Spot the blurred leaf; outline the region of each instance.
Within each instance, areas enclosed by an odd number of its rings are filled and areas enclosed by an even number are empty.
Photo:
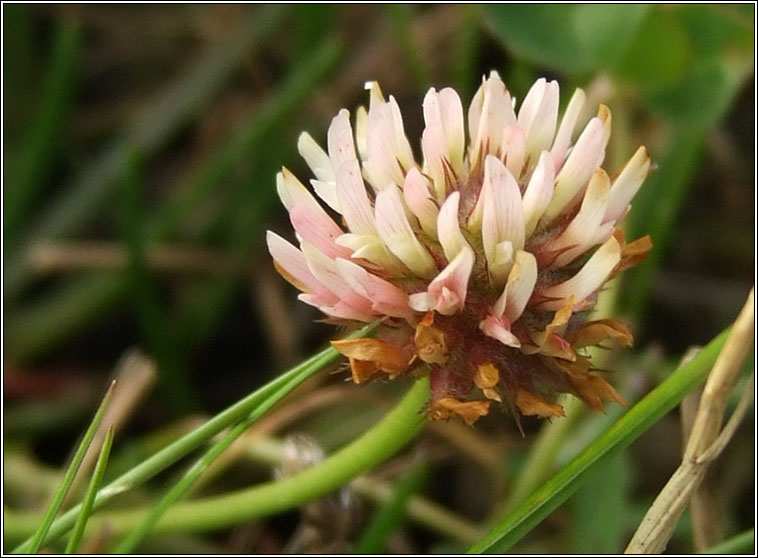
[[[718,555],[743,554],[748,555],[751,551],[755,552],[755,529],[749,529],[705,550],[697,553],[699,554]]]
[[[631,485],[632,466],[627,451],[622,451],[607,460],[603,468],[598,467],[589,474],[584,484],[571,499],[568,504],[571,510],[571,524],[572,552],[578,554],[596,555],[617,553],[621,549],[626,530],[626,523],[623,519],[628,512],[629,496]]]
[[[636,35],[645,15],[649,13],[649,6],[642,4],[584,4],[575,6],[572,19],[573,29],[577,43],[581,45],[588,59],[592,62],[593,68],[609,71],[615,70],[626,53]]]
[[[423,483],[428,473],[428,465],[424,462],[419,462],[408,471],[398,483],[390,499],[375,513],[370,522],[365,528],[358,538],[353,549],[353,554],[374,554],[384,552],[389,539],[395,531],[402,523],[405,516],[407,506],[412,496],[421,489]]]
[[[32,123],[25,128],[20,147],[9,162],[9,174],[4,191],[3,223],[4,245],[11,246],[16,242],[18,234],[28,220],[30,212],[46,188],[56,158],[66,144],[63,131],[70,111],[75,89],[74,85],[81,48],[81,34],[77,25],[63,22],[59,27],[52,50],[46,76],[40,88],[42,92],[32,118]]]
[[[539,4],[499,4],[486,6],[487,21],[491,24],[496,36],[517,56],[531,60],[546,67],[568,72],[587,72],[593,70],[593,60],[587,54],[583,45],[577,41],[571,29],[575,6],[564,4],[543,5]]]
[[[649,298],[652,281],[667,252],[676,230],[678,213],[686,196],[693,174],[697,167],[698,159],[704,144],[704,133],[687,130],[681,130],[672,135],[669,143],[669,150],[658,163],[658,168],[650,174],[633,203],[633,208],[626,220],[625,228],[630,239],[635,239],[646,234],[651,236],[653,247],[645,260],[635,268],[628,271],[623,281],[625,295],[618,300],[622,312],[639,322],[642,318]]]
[[[123,239],[129,258],[129,264],[125,273],[128,279],[129,291],[141,332],[142,341],[155,359],[159,373],[157,387],[164,402],[176,412],[189,411],[196,405],[197,398],[188,379],[182,356],[187,351],[182,351],[174,330],[167,322],[167,310],[155,279],[148,266],[144,225],[146,218],[143,196],[144,182],[141,157],[136,150],[130,153],[118,194],[119,198],[116,211]]]
[[[689,35],[694,56],[701,62],[711,59],[738,56],[752,58],[753,51],[754,25],[753,21],[754,11],[754,4],[733,5],[725,4],[684,4],[676,7],[676,14]],[[750,12],[749,19],[745,18],[736,9],[746,7]]]
[[[745,75],[743,64],[729,64],[728,61],[716,59],[697,64],[694,69],[673,86],[646,96],[649,106],[677,124],[682,126],[702,128],[712,126],[726,111]]]
[[[569,73],[587,73],[599,70],[609,71],[615,67],[624,54],[648,8],[642,5],[607,4],[603,5],[535,4],[499,4],[487,6],[488,19],[496,35],[518,56],[553,69]]]
[[[684,73],[692,55],[688,38],[684,28],[675,13],[661,6],[658,6],[648,11],[628,49],[616,70],[615,74],[620,80],[630,83],[642,90],[659,89],[677,81]]]
[[[66,236],[78,232],[109,199],[123,170],[131,146],[137,146],[147,159],[172,139],[228,82],[238,68],[247,60],[251,50],[261,46],[263,39],[277,27],[287,8],[280,6],[265,6],[259,9],[250,10],[237,28],[217,44],[213,44],[191,68],[151,101],[137,118],[127,125],[121,137],[102,149],[102,153],[83,169],[28,226],[23,248],[33,245],[36,240]],[[32,284],[29,263],[24,253],[5,262],[3,289],[4,297],[15,297]]]
[[[24,123],[28,120],[32,104],[36,99],[34,83],[36,60],[31,8],[29,4],[16,4],[8,3],[2,5],[3,44],[2,63],[4,100],[3,105],[4,131],[4,156],[7,158],[18,133],[26,130]]]

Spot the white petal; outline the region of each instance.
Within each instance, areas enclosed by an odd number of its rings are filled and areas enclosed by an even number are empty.
[[[335,244],[349,249],[348,255],[351,255],[352,259],[364,259],[385,270],[394,276],[400,276],[408,273],[407,268],[387,248],[381,240],[376,234],[359,235],[359,234],[348,233],[342,235],[335,240]]]
[[[510,272],[503,292],[491,310],[495,317],[505,316],[510,323],[515,322],[522,314],[533,292],[537,280],[538,270],[536,259],[533,254],[525,251],[517,251],[514,264]]]
[[[532,174],[523,196],[522,206],[524,215],[525,227],[525,235],[528,237],[533,233],[538,223],[549,203],[553,194],[555,174],[553,163],[553,159],[548,152],[543,152]]]
[[[396,256],[415,274],[420,277],[431,278],[437,271],[433,258],[417,238],[407,218],[400,195],[396,186],[392,185],[378,192],[375,207],[376,226],[380,237],[389,250]]]
[[[302,132],[298,139],[298,151],[314,174],[318,181],[333,182],[335,178],[329,157],[321,147],[307,132]]]
[[[527,94],[518,115],[518,125],[524,131],[526,139],[526,153],[531,158],[549,147],[555,133],[557,118],[559,95],[558,83],[554,81],[548,82],[543,78],[535,83]]]
[[[359,163],[356,159],[351,159],[344,162],[337,172],[336,192],[339,204],[342,210],[342,214],[351,232],[362,234],[376,234],[376,229],[374,223],[373,209],[369,200],[361,174]]]
[[[625,166],[612,185],[607,209],[603,221],[607,222],[611,221],[616,222],[623,216],[630,202],[637,192],[645,179],[649,170],[650,164],[650,159],[645,147],[640,147],[634,155]]]
[[[451,170],[456,176],[460,176],[462,170],[464,146],[464,130],[462,105],[458,95],[452,88],[445,88],[438,93],[432,87],[427,93],[424,99],[423,108],[426,127],[422,136],[422,144],[425,160],[429,173],[433,180],[439,201],[444,198],[447,175]]]
[[[418,169],[412,168],[405,177],[405,182],[403,186],[403,193],[406,204],[413,214],[418,220],[424,232],[431,237],[437,239],[436,223],[439,209],[431,197],[427,183],[425,178]]]
[[[506,166],[516,179],[518,181],[522,173],[526,159],[526,141],[523,130],[517,126],[509,126],[505,128],[503,141]]]
[[[367,152],[366,139],[368,123],[368,114],[364,106],[359,106],[356,112],[356,122],[355,126],[356,130],[355,134],[356,136],[355,140],[358,153],[361,159],[365,161],[367,158]]]
[[[311,179],[310,182],[315,192],[319,197],[323,201],[332,209],[336,212],[340,214],[342,213],[340,205],[337,197],[336,186],[336,180],[326,182],[315,179]]]
[[[333,118],[328,130],[327,144],[330,159],[335,176],[345,162],[356,159],[352,128],[350,124],[349,113],[346,109],[341,109],[337,115]]]
[[[565,159],[566,153],[571,142],[574,130],[585,101],[585,95],[583,90],[577,88],[574,93],[567,107],[562,119],[552,147],[551,152],[554,162],[556,171],[561,167]]]
[[[594,246],[605,241],[612,231],[613,227],[612,223],[601,226],[608,202],[610,189],[610,180],[606,172],[598,167],[594,172],[583,199],[581,207],[566,229],[555,239],[548,244],[547,248],[552,251],[562,251],[552,264],[553,267],[559,267],[568,264]]]
[[[552,220],[564,210],[584,188],[602,156],[604,150],[603,139],[605,131],[603,121],[595,116],[588,124],[578,139],[567,159],[557,176],[554,194],[545,214],[545,219]]]
[[[572,294],[575,298],[575,308],[581,308],[581,302],[601,287],[620,260],[621,247],[615,237],[611,236],[592,256],[576,275],[566,281],[547,288],[541,294],[546,297],[555,299],[540,304],[539,308],[545,310],[559,310]]]
[[[522,250],[525,240],[522,202],[519,188],[514,178],[501,161],[493,156],[488,156],[485,161],[485,169],[482,189],[484,194],[484,198],[482,206],[482,236],[483,246],[491,275],[496,282],[502,284],[506,278],[506,274],[510,270],[494,265],[499,259],[496,253],[496,248],[506,241],[510,242],[513,250]]]
[[[464,247],[469,246],[460,229],[458,215],[460,197],[460,193],[456,191],[449,196],[440,209],[437,221],[437,231],[439,239],[444,251],[445,256],[448,262],[452,261]]]
[[[518,124],[512,105],[510,96],[504,84],[497,73],[493,71],[488,79],[484,81],[479,91],[475,96],[469,110],[469,128],[471,140],[471,148],[470,159],[472,168],[476,168],[483,160],[487,154],[501,155],[502,149],[503,130],[508,126]]]

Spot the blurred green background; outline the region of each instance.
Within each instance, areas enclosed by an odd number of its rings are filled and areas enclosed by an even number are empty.
[[[754,5],[328,5],[4,5],[3,321],[5,505],[20,510],[42,509],[48,493],[40,478],[55,478],[111,376],[125,373],[123,355],[137,347],[158,371],[151,389],[149,374],[129,387],[138,402],[126,413],[114,447],[113,470],[125,469],[155,447],[161,429],[180,428],[188,420],[216,412],[323,345],[335,332],[274,273],[263,239],[269,227],[292,239],[286,216],[275,195],[274,175],[284,164],[304,181],[310,176],[295,147],[301,129],[323,142],[333,114],[368,102],[362,83],[374,79],[401,105],[407,134],[418,154],[422,126],[421,100],[428,87],[455,86],[467,106],[483,75],[495,68],[518,99],[538,76],[558,78],[564,106],[576,86],[584,87],[593,106],[603,101],[613,112],[613,131],[604,167],[612,174],[644,143],[656,165],[636,199],[625,225],[628,240],[650,233],[655,249],[619,286],[615,313],[633,326],[636,347],[614,356],[617,383],[633,402],[669,373],[688,346],[705,343],[734,319],[755,278],[755,172]],[[679,417],[672,414],[621,455],[516,549],[521,552],[619,552],[680,457]],[[528,420],[523,440],[508,415],[495,413],[473,431],[450,424],[444,437],[426,435],[417,444],[431,463],[422,492],[468,522],[485,521],[501,502],[539,424]],[[393,398],[394,386],[351,387],[341,372],[300,394],[302,407],[320,392],[341,394],[277,432],[308,431],[326,450],[341,445],[371,424]],[[150,539],[145,551],[282,552],[300,519],[296,513],[210,535]],[[753,526],[754,430],[746,423],[719,464],[716,489],[727,535]],[[381,550],[396,552],[457,551],[466,544],[410,522],[399,522]],[[564,450],[564,461],[621,410],[613,408],[608,416],[578,420]],[[214,482],[214,491],[266,478],[267,468],[241,464]],[[685,553],[692,548],[684,521],[670,548]]]

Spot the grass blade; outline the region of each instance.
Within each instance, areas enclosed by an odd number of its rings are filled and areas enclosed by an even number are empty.
[[[39,527],[33,536],[29,544],[28,553],[37,553],[45,541],[50,527],[66,496],[88,447],[98,428],[112,395],[115,382],[112,382],[105,395],[74,456],[71,463],[66,472],[61,486],[55,493],[52,501],[45,514]]]
[[[86,525],[91,513],[94,499],[102,481],[108,461],[112,444],[114,433],[114,426],[111,424],[108,429],[102,445],[88,489],[82,504],[81,511],[78,518],[73,532],[67,544],[65,551],[66,555],[75,553],[83,535]]]
[[[577,490],[591,469],[607,457],[627,446],[665,414],[677,405],[685,395],[705,379],[727,338],[728,330],[718,335],[692,360],[680,368],[638,403],[575,458],[565,466],[521,504],[481,540],[469,549],[468,553],[502,553],[508,550],[543,519]]]

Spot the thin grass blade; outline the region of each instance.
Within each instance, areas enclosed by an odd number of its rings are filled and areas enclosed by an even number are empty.
[[[93,473],[88,489],[82,504],[81,511],[78,518],[73,532],[67,544],[65,551],[66,554],[72,554],[76,552],[85,530],[92,508],[96,494],[102,482],[107,465],[114,435],[114,427],[111,423],[106,433]]]
[[[50,527],[66,496],[88,447],[95,434],[110,401],[115,384],[115,380],[109,387],[95,415],[75,453],[71,463],[66,472],[61,486],[56,492],[51,503],[46,512],[39,527],[33,536],[28,546],[27,553],[37,553],[44,543]]]

